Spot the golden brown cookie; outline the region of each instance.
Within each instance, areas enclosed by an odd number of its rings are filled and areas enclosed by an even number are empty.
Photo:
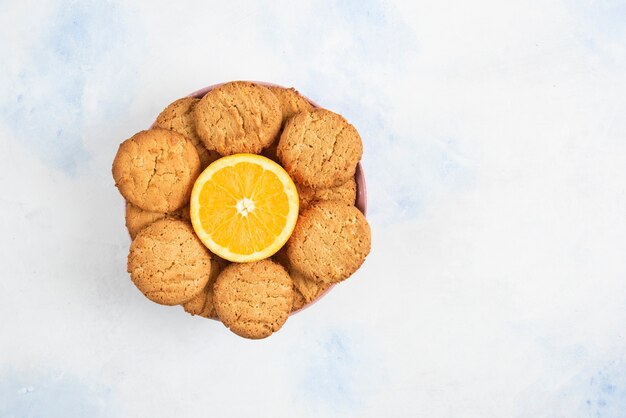
[[[311,279],[304,274],[293,268],[289,270],[289,274],[293,282],[295,287],[303,297],[307,305],[315,300],[328,289],[331,285],[330,283],[326,283],[322,281],[316,281]]]
[[[281,135],[277,151],[278,157],[286,170],[296,182],[309,187],[320,188],[329,188],[343,184],[355,175],[356,166],[362,155],[362,142],[357,130],[340,115],[324,109],[316,109],[310,112],[301,112],[289,119]]]
[[[232,264],[222,271],[215,282],[213,300],[218,317],[231,331],[245,338],[258,339],[267,337],[281,328],[291,311],[293,299],[293,284],[289,275],[282,266],[268,259],[256,262]]]
[[[313,105],[296,90],[293,88],[287,88],[276,86],[270,86],[269,88],[279,100],[282,117],[281,128],[282,129],[289,118],[302,111],[309,111],[313,109]],[[277,149],[280,137],[280,134],[271,144],[260,153],[274,161],[280,163],[277,154]]]
[[[114,160],[112,170],[115,183],[122,195],[135,206],[148,211],[167,213],[179,209],[189,202],[191,190],[196,179],[200,172],[200,161],[196,150],[191,141],[178,133],[159,128],[139,132],[121,144]]]
[[[296,114],[303,111],[311,111],[313,107],[306,98],[301,95],[295,88],[287,88],[276,86],[270,86],[269,89],[278,99],[282,116],[282,126],[290,118]]]
[[[290,267],[290,265],[286,250],[287,250],[286,244],[285,246],[284,246],[280,249],[272,256],[272,260],[276,262],[282,266],[288,271]]]
[[[302,213],[288,242],[286,251],[292,268],[297,269],[312,280],[328,283],[336,283],[345,279],[355,272],[361,265],[370,251],[371,243],[370,227],[362,213],[355,207],[334,201],[316,202]]]
[[[168,106],[159,114],[155,123],[155,127],[171,130],[177,132],[191,140],[197,151],[201,162],[202,168],[204,168],[214,161],[221,157],[217,152],[207,149],[203,144],[196,132],[193,111],[199,99],[192,97],[185,97],[175,101]]]
[[[324,189],[318,189],[296,184],[299,196],[300,208],[300,212],[307,208],[312,203],[318,201],[338,201],[350,205],[355,205],[357,187],[354,177],[352,177],[344,184],[330,188]]]
[[[288,272],[294,284],[294,306],[298,305],[297,307],[292,309],[292,311],[296,310],[307,304],[311,303],[322,295],[333,284],[313,280],[294,268],[290,262],[287,253],[287,247],[285,246],[278,251],[272,258],[276,262],[282,265]],[[304,301],[302,305],[297,304],[297,300],[301,298]]]
[[[216,262],[215,258],[216,256],[212,254],[211,272],[208,283],[202,291],[196,296],[183,304],[183,307],[186,312],[192,315],[197,315],[206,318],[217,318],[213,302],[213,286],[216,279],[222,269],[221,268],[220,263]]]
[[[161,219],[141,230],[131,244],[127,268],[133,282],[146,297],[155,302],[166,305],[175,305],[187,302],[203,290],[208,283],[211,271],[211,255],[195,234],[191,225],[183,221],[171,219]]]
[[[276,97],[268,88],[254,83],[242,81],[237,81],[224,84],[208,92],[195,106],[194,115],[197,132],[206,147],[223,155],[229,155],[237,153],[258,153],[264,148],[270,145],[279,132],[281,123],[281,114],[279,101]]]
[[[293,312],[297,311],[301,309],[307,304],[302,294],[301,294],[294,285],[293,292],[294,298],[293,300],[291,312]]]
[[[154,212],[146,211],[128,202],[126,204],[125,219],[126,227],[130,235],[133,240],[139,231],[158,220],[168,217],[168,218],[179,219],[190,221],[189,209],[188,205],[176,211],[169,213]]]

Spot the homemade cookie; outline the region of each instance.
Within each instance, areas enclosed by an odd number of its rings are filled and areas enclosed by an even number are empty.
[[[329,283],[337,283],[347,278],[359,268],[370,250],[371,244],[370,228],[364,216],[356,207],[333,201],[315,203],[302,213],[288,242],[286,251],[291,267],[303,273],[311,280]]]
[[[133,240],[139,231],[158,220],[168,217],[168,218],[179,219],[190,221],[189,209],[188,205],[176,211],[170,213],[152,212],[144,210],[135,206],[129,202],[126,203],[125,220],[126,227],[130,235]]]
[[[355,175],[356,166],[362,155],[362,142],[357,130],[340,115],[324,109],[316,109],[309,112],[301,112],[289,119],[281,135],[278,146],[277,155],[285,169],[297,183],[314,188],[329,188],[343,184]]]
[[[290,265],[286,250],[287,250],[286,244],[285,246],[284,246],[280,249],[271,257],[273,261],[277,262],[278,263],[282,266],[288,271],[289,271],[290,267]]]
[[[306,304],[306,302],[302,294],[301,294],[294,285],[293,292],[294,298],[293,300],[291,312],[295,312],[303,308]]]
[[[312,203],[318,201],[337,201],[351,205],[355,205],[357,188],[355,179],[352,177],[345,183],[339,186],[325,189],[318,189],[296,184],[299,196],[300,208],[301,211],[307,208]]]
[[[213,302],[213,286],[215,281],[221,270],[220,263],[216,262],[215,258],[216,256],[212,254],[211,272],[208,283],[202,291],[196,296],[183,304],[183,307],[186,312],[192,315],[197,315],[206,318],[217,318]]]
[[[281,129],[283,128],[287,120],[297,113],[304,111],[309,111],[313,109],[313,105],[296,90],[293,88],[287,88],[276,86],[270,86],[269,89],[278,99],[280,104],[280,108],[282,116]],[[277,149],[280,137],[277,137],[270,146],[265,149],[260,153],[276,162],[280,163],[277,154]]]
[[[223,155],[229,155],[237,153],[250,153],[257,154],[264,148],[270,145],[279,132],[281,126],[282,116],[278,99],[268,88],[251,82],[237,81],[224,84],[210,91],[196,104],[194,112],[196,130],[206,147]]]
[[[269,89],[278,99],[282,116],[282,123],[283,127],[287,120],[296,114],[303,111],[310,111],[313,109],[313,105],[294,88],[287,88],[276,86],[270,86]]]
[[[218,317],[229,329],[238,335],[247,338],[258,339],[267,337],[281,328],[291,311],[293,299],[293,284],[289,275],[282,266],[268,259],[256,262],[232,264],[222,271],[215,282],[213,300]]]
[[[197,151],[201,162],[202,168],[204,168],[214,161],[221,157],[217,152],[209,150],[205,147],[196,132],[193,111],[199,99],[192,97],[186,97],[177,100],[172,103],[161,112],[158,116],[155,123],[155,127],[171,130],[177,132],[191,140]]]
[[[331,285],[330,283],[326,283],[322,281],[316,281],[309,278],[304,274],[293,268],[289,270],[289,274],[294,284],[294,286],[304,298],[306,305],[314,301],[328,289]]]
[[[331,284],[312,280],[302,273],[292,267],[287,254],[287,247],[285,246],[275,254],[272,258],[274,261],[282,265],[288,272],[292,280],[294,287],[294,299],[292,308],[292,312],[296,311],[318,299],[324,292],[332,286]]]
[[[290,262],[287,253],[287,247],[285,246],[275,254],[272,258],[274,261],[282,265],[288,272],[294,285],[294,306],[298,306],[295,308],[292,307],[292,311],[299,309],[304,305],[311,303],[322,295],[326,290],[332,286],[330,283],[325,283],[321,281],[316,281],[311,279],[293,267]],[[302,299],[302,304],[300,304],[299,299]]]
[[[141,230],[131,244],[128,260],[127,268],[133,282],[146,297],[155,302],[166,305],[176,305],[189,301],[204,289],[208,282],[211,272],[211,255],[195,234],[191,225],[183,221],[171,219],[161,219]]]
[[[189,202],[192,187],[201,169],[198,153],[191,142],[179,133],[159,128],[139,132],[121,144],[113,162],[112,172],[116,185],[123,196],[134,205],[147,211],[167,213],[179,209]]]

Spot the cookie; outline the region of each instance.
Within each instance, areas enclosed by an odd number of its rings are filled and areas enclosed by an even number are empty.
[[[357,188],[355,179],[352,177],[345,183],[335,187],[324,189],[318,189],[296,184],[299,196],[300,208],[301,211],[307,208],[312,203],[318,201],[338,201],[350,205],[355,205]]]
[[[279,138],[273,142],[270,146],[266,148],[261,151],[261,155],[265,156],[266,157],[279,164],[281,164],[280,160],[278,158],[277,153],[277,149],[279,141]]]
[[[301,309],[307,304],[302,294],[301,294],[294,285],[293,292],[293,300],[291,312],[295,312]]]
[[[213,302],[213,286],[216,279],[222,269],[220,263],[215,260],[216,256],[212,254],[211,272],[208,283],[202,291],[196,296],[183,304],[183,307],[186,312],[192,315],[197,315],[206,318],[217,318]]]
[[[333,284],[312,280],[304,274],[293,268],[288,271],[294,285],[294,288],[301,297],[304,302],[304,306],[313,302],[325,293]]]
[[[270,86],[269,89],[278,99],[282,118],[282,123],[283,127],[287,120],[296,114],[303,111],[309,111],[313,110],[313,105],[294,88],[287,88],[276,86]]]
[[[287,247],[285,246],[278,251],[272,258],[276,262],[282,265],[288,272],[293,282],[294,298],[292,309],[292,313],[300,309],[316,300],[332,286],[331,284],[313,280],[291,266],[287,253]]]
[[[191,140],[197,151],[200,159],[202,168],[204,168],[214,161],[221,157],[217,152],[207,149],[202,143],[202,141],[196,132],[193,111],[199,99],[191,97],[185,97],[175,101],[165,108],[158,116],[155,123],[155,127],[171,130],[177,132]]]
[[[277,262],[279,264],[284,267],[288,272],[290,268],[290,265],[286,250],[287,250],[286,244],[285,246],[284,246],[280,249],[271,257],[273,261]]]
[[[198,153],[191,142],[179,133],[159,128],[139,132],[121,144],[113,162],[112,171],[116,186],[127,201],[140,208],[148,211],[167,213],[179,209],[189,202],[192,187],[201,170]]]
[[[363,214],[355,207],[334,201],[316,202],[300,214],[295,228],[288,242],[286,251],[291,267],[301,272],[312,280],[327,283],[337,283],[347,278],[360,267],[371,248],[371,234],[369,225]]]
[[[141,230],[131,244],[128,260],[127,268],[133,282],[142,293],[149,299],[157,303],[165,305],[174,305],[181,304],[190,300],[200,293],[208,283],[211,271],[211,255],[195,234],[191,225],[183,221],[171,219],[161,219]]]
[[[194,115],[196,130],[206,147],[223,155],[229,155],[237,153],[250,153],[257,154],[264,148],[270,145],[277,135],[281,126],[282,116],[278,99],[268,88],[251,82],[237,81],[224,84],[208,92],[195,106]]]
[[[246,338],[258,339],[267,337],[281,328],[291,312],[293,297],[293,284],[289,275],[282,266],[268,259],[256,262],[232,264],[222,271],[215,282],[213,300],[218,317],[228,328],[236,334]]]
[[[276,86],[270,86],[269,89],[279,100],[282,117],[281,128],[282,129],[289,118],[298,113],[304,111],[309,111],[314,108],[309,101],[296,90],[293,88],[287,88]],[[261,154],[274,161],[280,163],[277,154],[277,149],[280,137],[277,137],[270,146],[264,149]]]
[[[186,206],[176,211],[170,213],[152,212],[144,210],[135,206],[129,202],[126,203],[125,220],[126,227],[130,235],[133,240],[139,231],[158,220],[168,217],[168,218],[179,219],[190,221],[189,206]]]
[[[285,169],[297,183],[314,188],[329,188],[343,184],[355,175],[356,166],[362,155],[362,142],[357,130],[340,115],[324,109],[316,109],[309,112],[300,112],[288,120],[281,135],[277,151],[278,157]]]

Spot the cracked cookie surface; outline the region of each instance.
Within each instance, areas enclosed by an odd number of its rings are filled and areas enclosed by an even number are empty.
[[[282,117],[282,125],[283,127],[287,120],[296,114],[303,111],[309,111],[313,110],[313,105],[294,88],[287,88],[276,86],[269,86],[268,88],[278,99]]]
[[[171,130],[177,132],[191,140],[197,151],[203,168],[221,157],[216,151],[208,150],[203,144],[195,129],[195,121],[193,113],[195,106],[200,99],[192,97],[187,97],[176,100],[166,107],[158,116],[155,123],[155,127]]]
[[[302,111],[310,111],[314,109],[313,105],[294,88],[287,88],[276,86],[269,86],[268,89],[278,98],[282,117],[281,129],[284,127],[289,118]],[[269,146],[262,151],[262,155],[266,156],[274,161],[279,162],[277,155],[277,149],[280,137],[277,137],[270,146]]]
[[[319,281],[315,281],[310,279],[304,274],[293,268],[288,271],[294,285],[294,306],[292,307],[292,311],[299,309],[313,302],[321,296],[332,284]]]
[[[208,283],[211,272],[211,256],[209,252],[196,236],[191,225],[183,221],[171,219],[160,219],[139,232],[131,245],[128,258],[127,269],[134,284],[147,298],[157,303],[165,305],[174,305],[181,304],[190,300],[201,292]]]
[[[357,188],[355,179],[352,177],[345,183],[341,185],[329,188],[315,188],[309,187],[296,183],[296,187],[298,191],[300,207],[301,211],[306,209],[311,204],[318,201],[337,201],[351,205],[355,205]]]
[[[289,275],[281,265],[266,259],[257,262],[247,263],[234,263],[224,269],[218,277],[215,283],[213,300],[218,317],[232,332],[245,338],[258,339],[267,337],[281,328],[287,319],[291,311],[293,300],[293,284]]]
[[[369,225],[363,215],[356,207],[333,201],[326,201],[313,204],[301,214],[294,230],[287,244],[286,254],[291,266],[305,275],[310,280],[327,283],[337,283],[347,278],[359,268],[370,251],[371,245],[371,234]]]
[[[183,307],[186,312],[192,315],[197,315],[206,318],[210,318],[217,319],[217,315],[214,307],[213,298],[213,286],[217,277],[224,267],[230,263],[225,260],[221,260],[215,254],[211,254],[212,259],[211,264],[211,271],[208,283],[201,292],[190,300],[184,303]]]
[[[237,81],[224,84],[208,92],[195,106],[194,114],[196,130],[206,147],[223,155],[229,155],[237,153],[258,153],[264,148],[270,145],[280,130],[282,118],[279,101],[273,93],[266,87],[251,82]]]
[[[129,202],[126,202],[125,219],[125,224],[131,238],[134,239],[139,231],[158,220],[165,218],[181,219],[190,222],[189,207],[188,205],[180,209],[170,213],[153,212],[144,210],[136,206]]]
[[[193,144],[187,138],[176,132],[159,128],[139,132],[121,144],[115,157],[113,164],[112,171],[116,186],[122,195],[135,206],[148,211],[167,213],[179,209],[189,202],[191,192],[194,182],[200,173],[201,166],[198,154]]]
[[[356,166],[362,155],[363,149],[361,139],[356,129],[340,115],[325,109],[316,109],[309,112],[300,112],[288,120],[281,135],[277,151],[278,157],[284,168],[296,182],[309,187],[318,188],[329,188],[343,184],[355,175]]]

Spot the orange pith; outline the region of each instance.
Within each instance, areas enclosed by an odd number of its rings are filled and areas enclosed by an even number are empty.
[[[209,249],[218,255],[231,261],[241,262],[254,261],[271,256],[286,242],[294,227],[298,212],[298,197],[294,184],[282,167],[265,157],[249,154],[235,154],[218,160],[209,166],[197,179],[193,189],[190,208],[191,219],[196,233]]]

